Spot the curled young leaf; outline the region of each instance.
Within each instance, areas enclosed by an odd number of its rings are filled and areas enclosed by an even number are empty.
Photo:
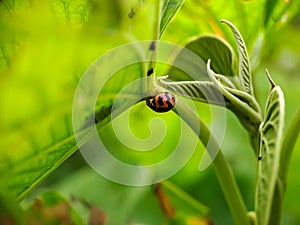
[[[250,62],[245,43],[239,31],[233,24],[226,20],[221,20],[221,22],[223,22],[227,24],[232,30],[235,37],[238,49],[239,59],[239,75],[241,82],[243,90],[253,96],[252,78],[251,75]]]
[[[180,81],[176,82],[170,81],[166,81],[165,79],[161,78],[162,79],[158,79],[158,84],[163,87],[175,93],[180,95],[197,101],[214,104],[217,105],[223,105],[224,107],[225,103],[224,98],[221,92],[215,86],[212,82],[208,81]]]
[[[279,86],[275,86],[271,91],[268,97],[267,103],[265,111],[265,116],[263,121],[260,126],[260,143],[259,154],[258,173],[256,193],[255,208],[257,216],[257,223],[261,225],[268,225],[269,223],[271,211],[273,203],[273,199],[279,171],[280,165],[280,153],[282,145],[283,130],[284,122],[284,100],[283,93]]]
[[[226,104],[230,110],[232,110],[240,120],[247,129],[249,131],[254,130],[252,131],[256,132],[256,127],[260,124],[261,118],[259,110],[259,107],[255,99],[250,95],[245,92],[232,88],[227,87],[225,86],[218,80],[216,75],[210,67],[210,59],[207,64],[207,72],[210,78],[214,84],[220,91],[224,96],[226,100]]]

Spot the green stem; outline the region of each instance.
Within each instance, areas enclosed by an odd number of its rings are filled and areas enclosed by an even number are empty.
[[[172,192],[181,199],[183,200],[191,206],[201,213],[201,214],[206,215],[209,213],[209,208],[205,205],[195,199],[187,193],[170,181],[167,180],[161,183],[166,188]]]
[[[158,52],[158,48],[159,34],[161,11],[161,0],[156,0],[155,2],[156,6],[155,11],[155,16],[154,14],[155,20],[153,26],[153,31],[152,42],[153,46],[151,46],[155,49],[150,49],[150,45],[149,48],[149,53],[147,59],[149,61],[147,64],[147,74],[144,75],[148,76],[152,76],[152,80],[150,84],[149,82],[150,80],[146,82],[145,89],[146,90],[151,90],[153,87],[154,82],[155,84],[155,74],[156,64]],[[148,74],[151,70],[153,71],[152,74]]]
[[[292,154],[296,141],[297,141],[300,130],[300,108],[299,108],[290,123],[290,124],[287,129],[283,140],[280,159],[281,157],[281,165],[280,163],[282,175],[284,179],[284,185],[286,189],[286,186],[288,170]]]
[[[217,142],[213,137],[209,129],[205,124],[198,116],[198,115],[185,104],[183,102],[177,101],[176,106],[176,110],[179,110],[180,116],[191,128],[199,137],[202,142],[204,146],[208,146],[207,150],[210,154],[210,152],[215,152],[215,148],[219,150],[213,162],[217,177],[226,200],[234,220],[236,224],[241,225],[250,225],[250,222],[248,218],[247,213],[246,207],[238,188],[232,172],[230,167],[225,159],[219,146]],[[211,145],[207,145],[209,140]],[[199,131],[199,124],[201,133],[197,131]]]

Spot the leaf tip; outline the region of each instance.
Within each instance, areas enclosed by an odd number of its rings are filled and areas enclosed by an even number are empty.
[[[165,76],[160,76],[156,78],[159,80],[164,80],[168,78],[170,76],[168,75],[163,75]]]
[[[273,81],[267,69],[266,70],[266,74],[269,81],[271,85],[271,91],[276,85],[274,81]]]
[[[224,23],[230,25],[231,24],[228,20],[224,19],[222,19],[221,18],[220,23]]]
[[[210,68],[211,59],[208,59],[207,64],[207,68]]]
[[[210,63],[211,65],[211,59],[208,59],[207,61],[207,65],[206,68],[209,75],[211,68]]]

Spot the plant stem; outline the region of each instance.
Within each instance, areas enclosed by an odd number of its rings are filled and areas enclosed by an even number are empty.
[[[230,167],[225,159],[219,146],[217,142],[213,137],[209,129],[193,110],[190,109],[186,104],[181,101],[177,101],[176,106],[176,110],[179,110],[181,118],[189,125],[194,132],[198,135],[204,146],[208,146],[208,141],[210,141],[209,150],[207,147],[207,152],[214,152],[215,148],[219,150],[213,162],[217,177],[226,200],[234,220],[237,225],[251,225],[248,217],[246,207],[239,190]],[[201,133],[197,131],[199,131],[199,124]]]
[[[289,167],[292,154],[296,141],[297,141],[300,130],[300,108],[299,108],[296,113],[294,117],[292,119],[285,133],[283,140],[280,159],[281,159],[280,167],[281,166],[282,177],[284,178],[284,189],[286,189],[287,178],[288,172],[288,167]]]
[[[207,206],[193,198],[193,197],[180,188],[170,181],[168,180],[165,181],[161,184],[166,188],[168,189],[176,195],[181,199],[188,203],[188,204],[194,208],[200,213],[206,216],[208,214],[209,210],[209,209]]]

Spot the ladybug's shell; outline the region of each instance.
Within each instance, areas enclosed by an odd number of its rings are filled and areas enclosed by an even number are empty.
[[[146,104],[153,110],[156,112],[165,112],[169,111],[174,107],[175,103],[175,96],[172,94],[168,92],[164,92],[162,93],[161,93],[152,97],[152,98],[146,100]]]

